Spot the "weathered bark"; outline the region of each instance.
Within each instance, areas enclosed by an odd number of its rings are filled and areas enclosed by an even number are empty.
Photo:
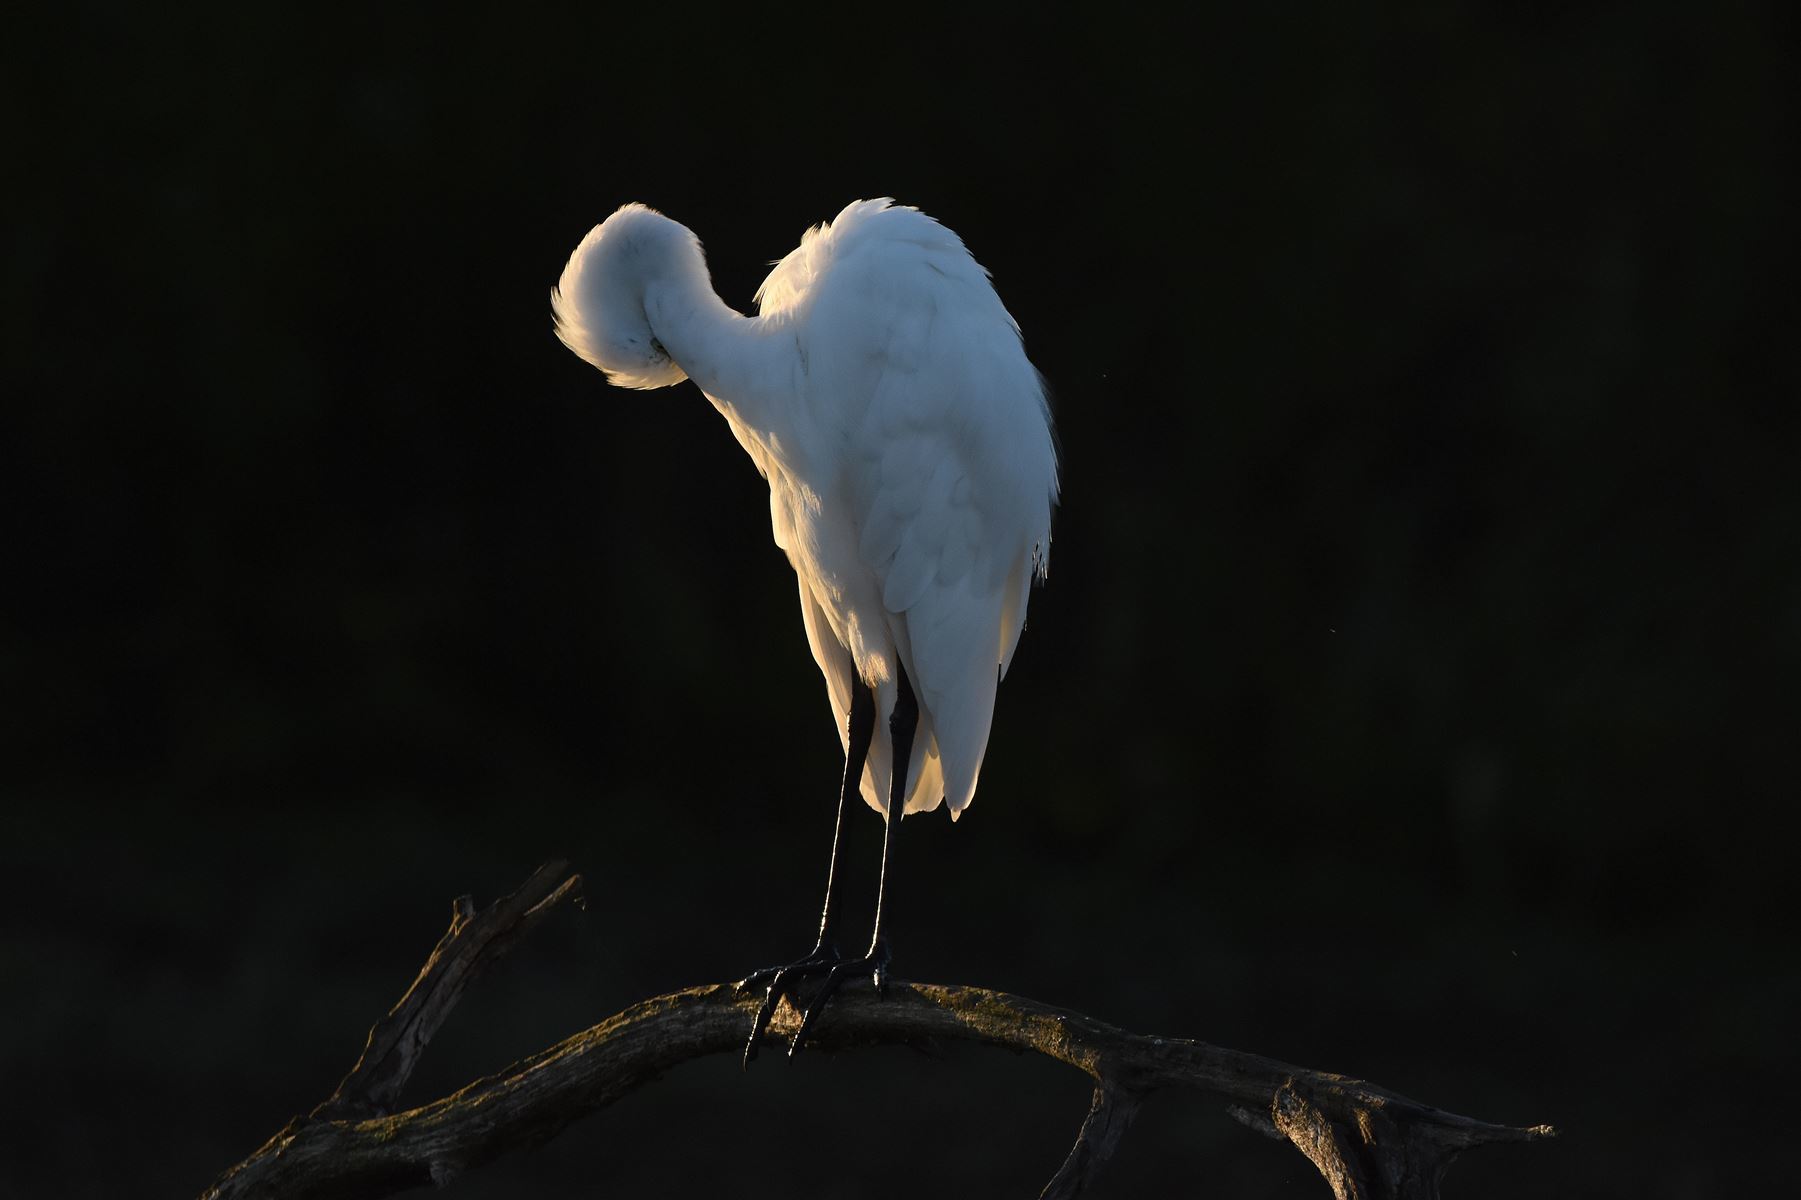
[[[330,1098],[312,1112],[314,1118],[353,1118],[389,1114],[424,1048],[453,1008],[466,986],[489,964],[499,959],[563,901],[579,896],[580,876],[568,874],[566,862],[554,861],[541,866],[520,888],[477,916],[470,896],[454,900],[452,921],[413,983],[389,1014],[370,1030],[364,1053]]]
[[[648,999],[561,1043],[436,1101],[399,1113],[391,1109],[421,1050],[468,981],[578,885],[554,864],[537,872],[525,886],[476,917],[465,899],[408,995],[371,1033],[366,1054],[330,1100],[286,1127],[207,1190],[203,1200],[238,1198],[376,1197],[428,1183],[439,1184],[511,1150],[539,1144],[579,1117],[597,1110],[688,1059],[740,1050],[760,998],[719,983]],[[1550,1126],[1519,1128],[1484,1123],[1423,1105],[1370,1084],[1188,1040],[1134,1035],[1074,1012],[986,989],[893,981],[880,998],[866,988],[844,990],[822,1017],[808,1048],[827,1052],[878,1043],[915,1043],[959,1039],[1039,1053],[1084,1071],[1096,1083],[1095,1099],[1071,1153],[1042,1195],[1077,1196],[1111,1154],[1146,1093],[1169,1086],[1195,1088],[1224,1099],[1241,1120],[1292,1141],[1319,1169],[1340,1200],[1435,1198],[1444,1168],[1471,1145],[1554,1137]],[[780,1040],[796,1030],[800,1015],[784,1001],[766,1036]]]

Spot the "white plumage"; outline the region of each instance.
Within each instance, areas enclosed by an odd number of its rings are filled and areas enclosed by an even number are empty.
[[[886,813],[892,762],[889,719],[895,704],[897,659],[911,682],[920,708],[904,812],[929,811],[944,798],[955,818],[974,795],[990,731],[995,694],[1024,627],[1030,585],[1045,570],[1058,485],[1056,456],[1042,380],[1025,355],[1018,328],[960,238],[928,216],[885,199],[852,203],[777,264],[758,292],[759,316],[745,318],[713,291],[700,243],[689,230],[643,205],[626,205],[589,233],[573,253],[552,296],[558,337],[620,387],[655,388],[693,378],[769,482],[774,538],[796,571],[805,626],[844,740],[852,691],[859,678],[875,690],[878,720],[859,788],[868,805]]]

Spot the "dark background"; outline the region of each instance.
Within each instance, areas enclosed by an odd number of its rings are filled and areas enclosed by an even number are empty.
[[[558,854],[586,874],[588,911],[558,919],[454,1014],[408,1096],[422,1101],[650,995],[798,954],[814,922],[840,761],[757,475],[695,389],[618,393],[554,341],[546,294],[582,233],[625,200],[651,202],[701,234],[726,301],[745,308],[768,263],[852,198],[889,194],[943,219],[990,269],[1052,387],[1067,462],[1052,573],[1001,699],[979,801],[955,829],[941,811],[902,830],[897,974],[1011,989],[1142,1031],[1193,1037],[1357,1075],[1483,1119],[1561,1126],[1557,1145],[1479,1151],[1452,1170],[1449,1195],[1719,1196],[1787,1171],[1793,1128],[1764,1090],[1796,1064],[1801,987],[1790,864],[1801,609],[1794,318],[1792,6],[1427,4],[1395,8],[1224,5],[1174,26],[1137,23],[1116,6],[1002,22],[893,7],[824,15],[588,5],[577,13],[400,6],[329,22],[309,7],[71,5],[55,25],[16,22],[5,324],[3,720],[0,955],[1,1194],[187,1196],[328,1092],[441,931],[457,893],[488,901]],[[1086,1108],[1086,1082],[1062,1067],[967,1049],[935,1063],[898,1051],[689,1065],[557,1140],[458,1181],[449,1195],[1030,1196],[1054,1171]],[[1309,1165],[1192,1096],[1160,1095],[1136,1123],[1099,1195],[1324,1196]],[[852,912],[866,914],[881,823],[853,813]]]

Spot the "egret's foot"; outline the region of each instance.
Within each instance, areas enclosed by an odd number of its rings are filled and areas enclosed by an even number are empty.
[[[822,940],[809,954],[790,964],[758,970],[738,982],[735,986],[740,993],[750,992],[760,987],[768,989],[756,1015],[743,1057],[743,1064],[746,1068],[757,1057],[760,1040],[782,998],[793,994],[793,987],[800,979],[829,972],[845,961],[834,945]]]
[[[878,995],[884,994],[888,968],[891,956],[886,939],[878,939],[867,954],[859,959],[841,961],[831,967],[818,991],[809,1001],[800,1026],[790,1043],[788,1054],[791,1059],[802,1050],[808,1036],[830,999],[845,981],[867,973]]]
[[[760,969],[737,981],[734,986],[738,992],[745,993],[771,985],[786,972],[800,971],[806,973],[828,969],[844,959],[834,945],[822,942],[807,955],[792,963]]]

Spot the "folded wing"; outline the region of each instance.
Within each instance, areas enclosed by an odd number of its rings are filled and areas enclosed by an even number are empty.
[[[1032,579],[1045,568],[1058,470],[1042,380],[1025,356],[1018,330],[980,267],[953,234],[923,214],[878,200],[847,208],[824,235],[811,235],[773,274],[762,296],[766,313],[804,297],[807,398],[819,427],[838,430],[844,472],[841,484],[856,525],[856,558],[877,580],[883,612],[923,708],[919,782],[942,773],[942,794],[955,816],[973,797],[990,729],[996,686],[1018,643]],[[812,613],[808,630],[842,723],[850,681],[841,662],[828,667]],[[914,789],[907,810],[935,808],[939,796]],[[865,779],[865,798],[885,776],[886,769]]]

